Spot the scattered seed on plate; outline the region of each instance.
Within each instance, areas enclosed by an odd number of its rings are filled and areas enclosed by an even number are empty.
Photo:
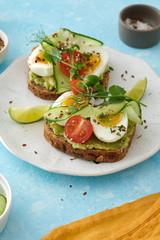
[[[139,135],[138,137],[137,135],[137,139],[141,138],[142,136],[143,135]]]

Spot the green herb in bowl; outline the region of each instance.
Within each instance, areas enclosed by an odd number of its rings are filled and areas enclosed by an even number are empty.
[[[0,195],[0,217],[2,215],[5,210],[7,201],[5,196],[1,194]]]

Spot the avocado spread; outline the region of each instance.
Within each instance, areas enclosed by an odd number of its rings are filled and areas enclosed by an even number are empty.
[[[31,71],[29,71],[29,78],[30,82],[34,82],[36,84],[46,88],[46,89],[50,90],[54,90],[56,88],[56,84],[55,80],[53,76],[46,77],[42,77],[37,75]]]
[[[130,139],[129,136],[132,135],[134,129],[134,125],[135,125],[133,122],[129,121],[128,128],[126,134],[119,140],[115,142],[111,143],[107,143],[100,141],[93,133],[89,140],[82,144],[75,143],[66,138],[65,134],[64,133],[64,127],[59,125],[58,124],[53,122],[49,124],[51,125],[50,126],[53,131],[55,135],[60,135],[64,137],[66,141],[73,145],[71,146],[76,149],[76,148],[81,149],[94,149],[111,150],[119,150],[124,148],[127,146]]]

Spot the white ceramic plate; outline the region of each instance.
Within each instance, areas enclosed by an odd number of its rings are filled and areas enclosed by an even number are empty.
[[[148,80],[148,84],[146,92],[142,100],[147,106],[147,108],[143,108],[143,118],[147,122],[142,126],[137,125],[136,133],[131,146],[127,155],[123,160],[115,163],[102,163],[98,164],[77,158],[74,161],[72,156],[63,153],[53,148],[43,137],[43,128],[44,122],[42,121],[30,124],[19,124],[11,120],[8,113],[8,108],[11,106],[23,106],[40,105],[46,103],[51,103],[51,101],[40,99],[27,89],[27,74],[28,70],[27,63],[27,59],[28,55],[22,56],[13,62],[9,67],[0,77],[0,94],[1,98],[0,111],[0,132],[1,140],[8,150],[21,159],[26,161],[38,167],[51,172],[73,175],[86,176],[92,176],[110,174],[125,169],[141,162],[155,154],[160,148],[160,143],[159,139],[160,131],[160,109],[159,105],[160,101],[160,79],[158,76],[147,63],[140,59],[117,51],[109,47],[105,47],[110,54],[109,65],[113,67],[114,71],[110,75],[110,85],[117,84],[123,87],[127,90],[133,86],[137,80],[146,76]],[[123,79],[120,75],[124,75]],[[26,143],[26,146],[21,146]],[[144,129],[145,125],[148,127]]]

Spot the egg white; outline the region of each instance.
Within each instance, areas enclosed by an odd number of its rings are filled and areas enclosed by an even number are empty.
[[[33,50],[28,59],[28,65],[32,72],[40,76],[44,76],[45,77],[49,76],[53,76],[53,68],[52,64],[48,62],[48,64],[46,64],[39,62],[35,63],[36,56],[37,56],[39,52],[43,50],[41,45],[39,46]]]
[[[115,142],[122,138],[126,132],[127,131],[128,123],[128,119],[127,114],[123,114],[122,120],[116,125],[115,126],[111,128],[112,127],[106,127],[99,124],[98,125],[98,121],[94,121],[97,119],[95,117],[91,117],[91,119],[90,120],[93,127],[93,131],[96,137],[100,140],[107,143]],[[119,131],[118,129],[122,124],[125,128],[125,131]],[[118,136],[117,134],[118,132]],[[116,131],[113,131],[114,130]]]
[[[93,52],[101,54],[100,55],[101,61],[100,63],[91,74],[88,75],[95,75],[99,77],[105,72],[108,65],[109,57],[108,53],[105,48],[96,46],[85,46],[87,47],[83,47],[78,50],[82,53],[93,53],[93,54],[95,53]]]
[[[55,100],[56,101],[52,104],[52,108],[61,106],[61,103],[68,97],[72,95],[73,95],[72,91],[68,91],[68,92],[63,93],[59,98]],[[55,122],[59,125],[64,126],[65,126],[66,123],[68,119],[67,120]]]
[[[61,103],[68,97],[74,94],[73,93],[72,91],[68,91],[64,93],[60,96],[60,97],[56,99],[54,103],[52,104],[52,108],[56,107],[61,106]]]

